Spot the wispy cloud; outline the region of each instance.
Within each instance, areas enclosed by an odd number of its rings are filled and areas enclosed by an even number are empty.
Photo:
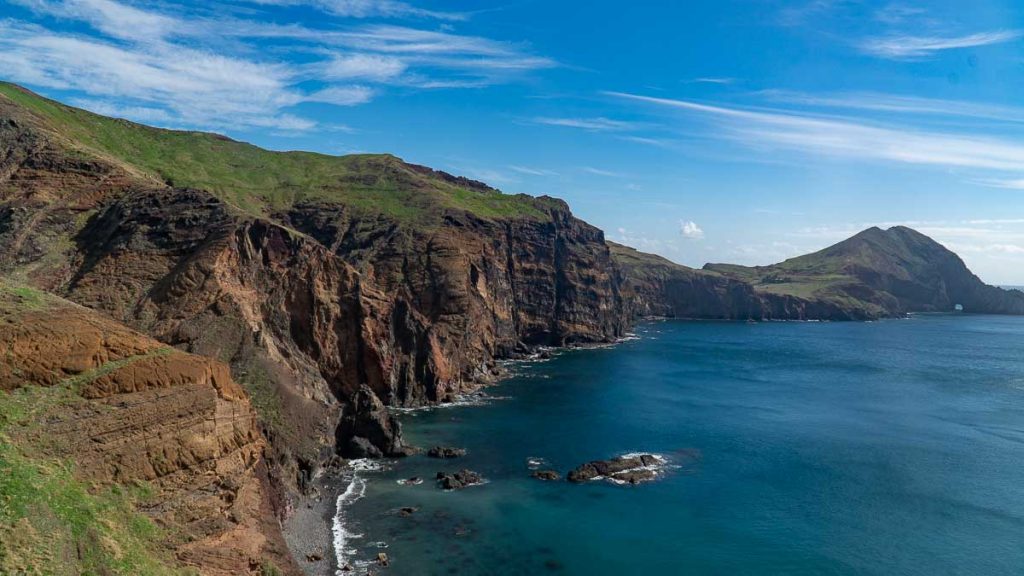
[[[828,14],[845,5],[850,3],[850,0],[808,0],[801,2],[796,2],[780,11],[778,17],[778,22],[785,26],[799,26],[804,24],[810,20],[821,17]]]
[[[599,176],[613,178],[621,178],[625,176],[625,175],[621,173],[597,168],[586,166],[580,168],[580,170],[586,173]]]
[[[435,11],[419,8],[404,2],[393,0],[247,0],[253,4],[284,6],[308,6],[336,16],[358,18],[382,17],[389,18],[403,18],[412,17],[429,18],[445,20],[466,20],[469,16],[464,13]]]
[[[324,64],[322,76],[327,79],[336,80],[361,80],[386,81],[401,75],[408,68],[408,64],[400,58],[393,56],[357,53],[336,55]]]
[[[725,85],[732,84],[736,82],[736,78],[726,77],[699,77],[692,80],[689,82],[695,83],[714,84]]]
[[[624,99],[697,115],[715,123],[714,135],[748,145],[790,150],[806,154],[825,155],[848,158],[878,160],[909,164],[1008,171],[1018,171],[1024,164],[1024,145],[1017,142],[980,135],[918,131],[902,126],[890,126],[866,123],[863,119],[808,116],[780,110],[756,111],[686,101],[610,92],[609,94]]]
[[[522,166],[514,165],[510,165],[509,169],[522,174],[539,177],[547,177],[558,176],[558,173],[552,170]]]
[[[629,142],[662,148],[672,148],[675,142],[667,139],[628,135],[629,136],[619,136],[620,139]]]
[[[531,119],[533,123],[552,126],[556,126],[574,128],[597,132],[616,131],[624,131],[633,130],[639,126],[635,123],[610,119],[601,117],[593,118],[568,118],[538,117]]]
[[[287,66],[217,55],[180,46],[162,45],[136,49],[98,40],[57,35],[36,26],[0,21],[0,67],[12,80],[61,89],[78,90],[94,98],[136,102],[122,105],[129,111],[141,105],[162,108],[180,122],[193,125],[278,127],[282,123],[293,129],[297,123],[284,117],[281,110],[302,102],[305,95],[290,86],[293,80]]]
[[[893,25],[902,24],[910,20],[919,20],[929,12],[926,9],[916,6],[898,2],[893,2],[877,10],[874,15],[874,19],[884,24]]]
[[[859,44],[860,50],[867,54],[882,58],[898,60],[927,58],[941,51],[983,46],[1003,43],[1015,40],[1022,36],[1022,30],[999,30],[982,32],[958,36],[930,36],[896,35],[863,40]]]
[[[23,5],[37,13],[86,22],[96,29],[110,37],[129,40],[162,40],[176,29],[178,22],[176,18],[159,13],[140,9],[111,0],[10,0],[15,4]]]
[[[904,114],[970,118],[1005,122],[1024,123],[1024,107],[969,102],[870,92],[857,92],[830,94],[813,94],[776,90],[767,90],[757,93],[773,101],[800,105],[842,109],[900,113]]]
[[[478,88],[515,80],[532,71],[556,65],[552,60],[531,54],[526,45],[445,31],[424,30],[391,24],[361,24],[323,29],[260,20],[261,11],[238,10],[215,14],[179,7],[173,12],[158,3],[157,8],[108,0],[14,0],[42,17],[84,22],[93,32],[72,33],[17,19],[0,20],[0,76],[36,87],[74,91],[78,100],[99,112],[113,112],[140,121],[157,121],[166,126],[224,129],[263,127],[291,131],[312,130],[318,123],[298,117],[291,108],[304,102],[319,102],[342,106],[365,104],[390,87],[429,89]],[[306,5],[343,17],[422,17],[456,19],[453,14],[422,11],[405,2],[374,0],[255,0],[264,5]]]
[[[303,97],[303,101],[317,102],[332,104],[339,106],[353,106],[366,103],[373,99],[374,93],[373,89],[362,86],[336,86],[314,92],[307,96]]]
[[[1018,190],[1024,190],[1024,178],[1012,178],[1008,179],[992,178],[985,179],[980,179],[972,180],[972,182],[984,186],[995,188]]]

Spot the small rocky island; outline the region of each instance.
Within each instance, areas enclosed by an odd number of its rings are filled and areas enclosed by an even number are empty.
[[[629,484],[633,485],[653,480],[663,473],[667,462],[664,457],[653,454],[628,454],[605,460],[597,460],[586,463],[571,471],[566,478],[571,482],[578,483],[601,479],[607,479],[620,484]]]
[[[443,472],[438,472],[436,478],[440,487],[446,490],[456,490],[483,483],[483,478],[479,473],[466,469],[450,474]]]
[[[426,455],[431,458],[448,459],[461,457],[466,455],[467,451],[465,449],[454,447],[437,446],[430,448]]]

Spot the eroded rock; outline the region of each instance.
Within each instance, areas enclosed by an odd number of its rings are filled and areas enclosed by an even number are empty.
[[[604,478],[618,482],[635,484],[655,479],[665,464],[665,458],[652,454],[631,454],[604,460],[597,460],[586,463],[569,472],[567,478],[570,482],[579,483]]]
[[[466,469],[453,473],[438,472],[436,478],[440,487],[447,490],[456,490],[479,484],[483,482],[483,478],[479,473]]]
[[[447,459],[456,458],[465,456],[467,452],[465,449],[453,447],[435,446],[428,450],[427,456],[432,458]]]

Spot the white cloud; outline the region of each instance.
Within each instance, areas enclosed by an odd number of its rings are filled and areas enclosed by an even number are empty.
[[[680,234],[685,238],[692,240],[700,240],[704,238],[705,234],[703,230],[695,222],[686,220],[680,220]]]
[[[161,40],[178,27],[178,19],[162,14],[143,10],[111,0],[13,0],[14,3],[23,5],[37,12],[62,18],[80,20],[88,23],[93,27],[113,38],[130,39]]]
[[[999,30],[952,37],[928,36],[896,35],[878,38],[869,38],[859,43],[859,48],[866,54],[889,59],[918,59],[928,57],[942,51],[990,45],[1008,42],[1020,38],[1023,32],[1019,30]]]
[[[346,86],[344,87],[334,87],[328,88],[312,93],[304,98],[305,101],[320,102],[342,106],[352,106],[366,103],[370,101],[374,95],[374,91],[370,88],[362,86]]]
[[[675,143],[669,140],[658,138],[635,136],[629,135],[631,136],[619,136],[620,139],[629,142],[664,148],[672,148]]]
[[[226,27],[225,32],[243,38],[285,39],[311,44],[324,51],[344,49],[342,71],[369,75],[371,66],[378,63],[384,66],[385,76],[393,82],[420,87],[479,87],[512,80],[531,71],[555,67],[558,63],[548,58],[532,55],[526,45],[446,32],[424,30],[394,25],[366,25],[340,30],[319,30],[296,25],[285,26],[249,23]],[[367,55],[378,60],[363,59],[346,61],[353,53]],[[399,65],[404,66],[406,75],[395,74]]]
[[[875,14],[875,19],[882,23],[892,25],[901,24],[909,20],[917,20],[927,13],[927,10],[919,7],[901,3],[892,3],[880,9]]]
[[[1024,123],[1024,108],[1020,107],[929,98],[871,92],[857,92],[830,94],[810,94],[778,90],[765,90],[757,94],[774,101],[805,106],[898,113],[905,114],[955,117],[1018,123]]]
[[[552,170],[514,165],[510,165],[509,168],[514,171],[531,176],[543,177],[558,176],[558,173]]]
[[[101,113],[109,112],[140,121],[181,127],[222,129],[265,127],[297,132],[317,127],[314,121],[298,117],[287,109],[304,102],[321,102],[347,107],[368,102],[386,86],[438,89],[477,88],[513,80],[530,71],[556,65],[552,60],[532,55],[524,45],[478,37],[389,25],[359,25],[346,28],[314,29],[292,24],[280,25],[252,18],[261,11],[235,11],[245,17],[191,13],[183,6],[175,11],[109,0],[14,0],[39,14],[87,23],[97,33],[83,34],[56,32],[39,25],[12,19],[0,19],[0,69],[5,79],[34,87],[76,91],[75,98]],[[342,17],[447,17],[453,15],[421,11],[404,2],[369,0],[268,0],[263,4],[288,5],[309,4]],[[287,41],[271,50],[256,39]],[[299,51],[302,58],[288,58]]]
[[[564,127],[576,128],[585,130],[598,132],[611,131],[622,131],[634,129],[637,125],[630,122],[609,119],[601,117],[593,118],[564,118],[538,117],[531,120],[537,124]]]
[[[402,74],[407,68],[407,64],[397,57],[368,54],[353,54],[335,57],[324,66],[323,77],[334,80],[344,80],[359,79],[381,81],[386,81]]]
[[[780,110],[755,111],[702,104],[693,102],[610,92],[613,96],[700,115],[716,123],[714,135],[733,140],[742,144],[790,150],[807,154],[826,155],[845,158],[879,160],[909,164],[1008,171],[1018,171],[1024,164],[1024,144],[982,135],[918,131],[906,127],[871,124],[861,119],[808,116]]]
[[[584,172],[595,175],[605,177],[616,178],[620,178],[624,176],[624,174],[612,171],[586,166],[579,168]]]
[[[418,8],[405,2],[394,0],[247,0],[251,3],[266,5],[289,6],[309,6],[336,16],[356,18],[384,17],[389,18],[402,18],[411,17],[432,18],[444,20],[465,20],[468,16],[462,13],[433,11]]]
[[[996,188],[1019,190],[1024,190],[1024,178],[1012,178],[1008,179],[992,178],[986,179],[977,179],[972,182],[985,186]]]
[[[133,49],[97,40],[56,35],[37,27],[9,23],[0,23],[0,68],[11,72],[9,78],[49,87],[82,91],[92,97],[135,101],[142,104],[120,104],[126,111],[138,106],[162,107],[186,124],[218,126],[259,126],[276,125],[281,110],[302,101],[302,94],[291,87],[291,76],[287,67],[218,55],[177,46],[160,46],[143,49]],[[26,69],[32,71],[24,76],[19,72]]]
[[[727,77],[700,77],[692,80],[691,82],[696,83],[716,84],[723,85],[733,84],[736,80],[735,78]]]

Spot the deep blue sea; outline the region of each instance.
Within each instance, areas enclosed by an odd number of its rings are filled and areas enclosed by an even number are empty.
[[[568,351],[549,361],[515,366],[516,376],[487,391],[497,398],[486,405],[437,409],[402,416],[408,441],[424,447],[441,444],[468,448],[465,459],[441,461],[418,456],[393,463],[388,471],[364,473],[365,493],[343,510],[346,532],[363,535],[346,541],[360,559],[387,552],[393,574],[569,574],[693,574],[1024,575],[1024,318],[959,315],[921,315],[910,319],[863,323],[743,323],[666,321],[639,326],[636,339],[609,348]],[[664,454],[680,466],[658,481],[637,486],[538,481],[529,477],[528,458],[541,458],[563,474],[584,461],[640,451]],[[442,492],[432,481],[436,471],[473,468],[489,481],[461,491]],[[412,476],[425,477],[422,485],[402,486],[395,480]],[[419,508],[410,518],[394,513],[404,505]]]

